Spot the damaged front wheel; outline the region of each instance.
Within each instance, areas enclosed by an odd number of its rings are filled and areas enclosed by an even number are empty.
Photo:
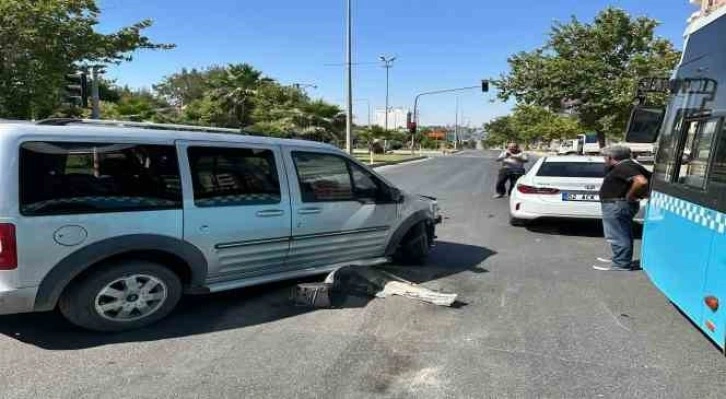
[[[393,257],[396,262],[409,265],[421,265],[425,263],[431,248],[432,238],[427,223],[423,222],[416,225],[406,234]]]

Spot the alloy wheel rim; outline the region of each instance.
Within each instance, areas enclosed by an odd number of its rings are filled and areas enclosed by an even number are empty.
[[[94,301],[95,310],[103,318],[116,322],[130,322],[147,317],[159,310],[167,298],[168,288],[163,281],[153,276],[145,274],[132,274],[117,279],[104,286],[98,293]]]

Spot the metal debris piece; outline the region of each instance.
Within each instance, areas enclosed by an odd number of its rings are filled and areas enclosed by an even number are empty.
[[[330,296],[331,288],[331,284],[323,283],[302,283],[304,284],[299,284],[293,288],[292,300],[296,306],[310,306],[318,308],[326,308],[331,306]]]
[[[327,276],[325,283],[331,285],[334,292],[372,296],[383,298],[393,295],[401,296],[440,306],[452,306],[457,298],[457,294],[443,293],[435,291],[405,280],[386,271],[373,267],[366,267],[346,266],[334,271]]]
[[[442,293],[428,289],[418,285],[396,281],[391,281],[385,285],[383,290],[376,294],[377,297],[384,298],[392,295],[396,295],[414,299],[440,306],[452,306],[457,298],[457,294],[450,294]]]

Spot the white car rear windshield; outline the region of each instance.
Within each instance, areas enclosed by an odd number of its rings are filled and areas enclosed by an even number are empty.
[[[605,167],[604,163],[592,162],[544,162],[537,172],[537,176],[550,177],[564,177],[587,178],[603,178],[605,175]]]

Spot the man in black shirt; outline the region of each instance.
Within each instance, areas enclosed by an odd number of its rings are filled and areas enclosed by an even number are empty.
[[[613,146],[604,150],[607,172],[599,193],[602,210],[602,219],[605,237],[611,247],[613,255],[611,260],[597,258],[605,264],[592,267],[597,270],[633,270],[632,262],[633,254],[633,219],[639,210],[639,202],[646,194],[651,173],[641,165],[633,160],[631,150],[624,146]]]

